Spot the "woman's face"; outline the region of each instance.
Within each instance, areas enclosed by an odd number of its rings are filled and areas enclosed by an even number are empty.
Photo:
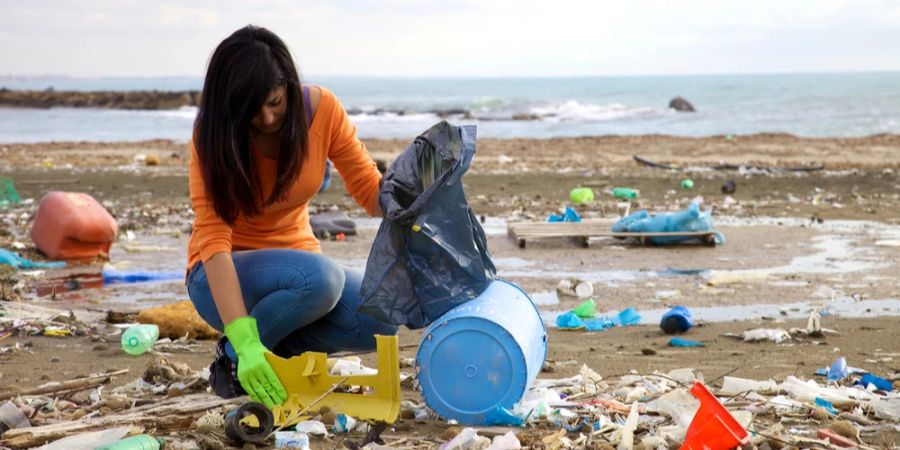
[[[285,86],[279,86],[269,92],[265,101],[261,108],[251,121],[251,125],[259,132],[263,134],[275,133],[279,131],[282,125],[287,105],[286,90]]]

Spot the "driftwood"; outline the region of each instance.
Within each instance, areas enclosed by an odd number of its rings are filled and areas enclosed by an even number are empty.
[[[130,409],[118,414],[28,428],[12,429],[3,434],[0,444],[14,449],[29,448],[76,434],[119,426],[141,426],[148,429],[153,428],[164,431],[186,430],[190,428],[197,416],[211,409],[229,405],[238,405],[243,399],[224,399],[208,394],[192,394],[163,400],[150,404]]]
[[[725,164],[724,163],[705,167],[713,170],[739,170],[743,167],[744,169],[766,171],[775,173],[780,172],[812,172],[824,170],[824,165],[791,167],[771,167],[751,165]],[[639,164],[654,168],[680,171],[686,168],[670,164],[655,162],[633,154],[633,159]]]
[[[42,386],[22,391],[11,391],[0,394],[0,401],[5,400],[19,396],[55,394],[72,391],[77,391],[91,388],[109,381],[110,377],[127,373],[128,369],[101,374],[89,377],[76,379],[55,384]]]

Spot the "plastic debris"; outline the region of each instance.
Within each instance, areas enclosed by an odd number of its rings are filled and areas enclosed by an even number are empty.
[[[309,442],[309,437],[307,433],[296,431],[277,431],[274,433],[275,439],[275,448],[280,449],[289,449],[308,450],[310,449]]]
[[[10,207],[19,205],[21,202],[21,198],[15,187],[12,179],[5,177],[0,177],[0,209],[4,209]]]
[[[510,431],[503,435],[494,437],[492,442],[488,450],[514,450],[523,448],[520,441],[513,432]]]
[[[491,440],[485,437],[478,435],[475,429],[466,427],[459,434],[450,441],[440,447],[440,450],[484,450],[489,448],[491,444]]]
[[[581,217],[574,208],[566,206],[563,210],[561,214],[553,214],[547,217],[547,221],[552,223],[565,222],[570,222],[574,223],[581,222]]]
[[[705,344],[702,342],[680,338],[671,338],[668,345],[672,347],[682,347],[686,348],[697,347],[705,347]]]
[[[678,212],[651,214],[646,210],[637,211],[624,217],[612,225],[612,232],[696,232],[705,231],[714,232],[716,243],[721,244],[725,243],[724,235],[715,231],[710,210],[706,211],[701,211],[699,202],[692,202],[686,209]],[[687,236],[655,236],[649,238],[650,242],[656,244],[674,244],[698,239],[697,237]]]
[[[485,425],[492,426],[492,425],[501,426],[522,426],[524,422],[523,418],[517,416],[505,408],[499,406],[485,415]]]
[[[640,195],[638,190],[626,187],[616,187],[611,190],[611,194],[616,198],[624,199],[631,198],[636,198]]]
[[[594,288],[592,283],[574,278],[561,279],[557,286],[557,294],[567,296],[571,296],[581,298],[588,298],[592,296],[594,292]]]
[[[889,392],[893,390],[893,384],[889,381],[885,379],[869,373],[865,373],[857,383],[865,387],[873,385],[876,389]]]
[[[685,450],[728,450],[749,442],[750,437],[746,430],[705,386],[698,381],[691,389],[691,393],[700,400],[700,407],[694,417],[686,433],[685,441],[681,448]]]
[[[150,350],[157,341],[159,334],[159,329],[157,325],[148,325],[142,324],[129,327],[121,336],[121,344],[124,351],[131,355],[140,355]]]
[[[826,400],[817,397],[815,400],[815,405],[820,407],[824,409],[828,412],[833,415],[837,415],[839,412],[833,405],[832,403]]]
[[[94,448],[96,450],[159,450],[162,446],[162,441],[152,436],[144,434],[144,435],[131,436],[114,443]]]
[[[572,310],[573,313],[580,318],[584,319],[587,318],[593,318],[596,314],[596,305],[593,299],[590,299],[582,303]]]
[[[692,190],[694,187],[694,182],[693,180],[688,178],[681,181],[680,185],[682,189],[687,190]]]
[[[571,202],[577,205],[581,205],[595,201],[594,200],[594,193],[592,189],[585,187],[571,189],[569,197]]]
[[[0,407],[0,435],[7,430],[11,429],[29,427],[31,425],[28,419],[14,403],[6,400]]]
[[[327,427],[323,422],[316,420],[306,420],[298,423],[294,428],[297,432],[318,436],[324,436],[328,435]]]
[[[690,329],[693,325],[692,315],[686,307],[682,306],[676,306],[662,315],[660,322],[660,327],[664,332],[668,334],[683,333]]]
[[[772,393],[777,392],[777,384],[772,380],[760,381],[734,377],[724,376],[722,388],[718,391],[719,395],[732,396],[747,392],[759,392]]]
[[[631,326],[638,325],[640,321],[641,317],[634,307],[630,307],[623,310],[615,317],[613,319],[614,324],[620,326]]]
[[[832,381],[836,381],[841,380],[845,378],[850,375],[850,370],[847,365],[846,359],[843,357],[839,357],[833,362],[828,371],[828,380]]]
[[[7,265],[17,269],[55,268],[65,267],[66,263],[64,262],[36,262],[23,258],[16,253],[0,248],[0,265]]]
[[[780,343],[791,340],[791,336],[786,330],[780,329],[766,329],[760,328],[751,330],[745,331],[740,335],[744,342],[750,342],[769,341],[777,343]]]
[[[332,426],[332,432],[336,434],[341,434],[348,433],[356,428],[357,424],[357,420],[351,416],[343,414],[336,414],[334,423]]]
[[[184,280],[185,275],[184,272],[163,271],[138,271],[124,272],[112,270],[105,270],[101,271],[105,285],[106,284],[139,283],[144,282],[161,281]]]
[[[570,311],[559,315],[556,320],[557,327],[562,330],[573,330],[584,329],[585,325],[584,321],[580,318],[575,313]]]

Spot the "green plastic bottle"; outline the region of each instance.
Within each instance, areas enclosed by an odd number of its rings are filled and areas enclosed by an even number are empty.
[[[160,450],[162,447],[163,441],[152,436],[148,435],[136,435],[121,440],[115,443],[104,446],[98,447],[94,450]]]
[[[625,187],[616,187],[612,189],[612,195],[616,198],[634,198],[638,197],[638,191],[634,189]]]
[[[139,355],[145,353],[154,345],[158,338],[159,334],[159,329],[157,325],[149,324],[138,324],[130,327],[122,333],[121,342],[124,351],[129,354],[134,355]]]

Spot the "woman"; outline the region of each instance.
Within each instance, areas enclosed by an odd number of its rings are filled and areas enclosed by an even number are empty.
[[[233,33],[218,46],[210,59],[191,146],[190,193],[195,219],[188,250],[187,292],[201,317],[223,333],[211,369],[210,385],[218,395],[228,398],[245,394],[271,407],[286,400],[285,390],[263,355],[269,350],[286,357],[308,351],[332,352],[350,349],[375,349],[374,334],[395,334],[397,329],[358,312],[361,274],[341,269],[335,262],[323,255],[309,225],[308,203],[322,186],[328,160],[332,160],[353,198],[372,216],[382,215],[377,196],[381,177],[339,101],[327,89],[300,85],[297,71],[284,42],[265,28],[248,26]]]

